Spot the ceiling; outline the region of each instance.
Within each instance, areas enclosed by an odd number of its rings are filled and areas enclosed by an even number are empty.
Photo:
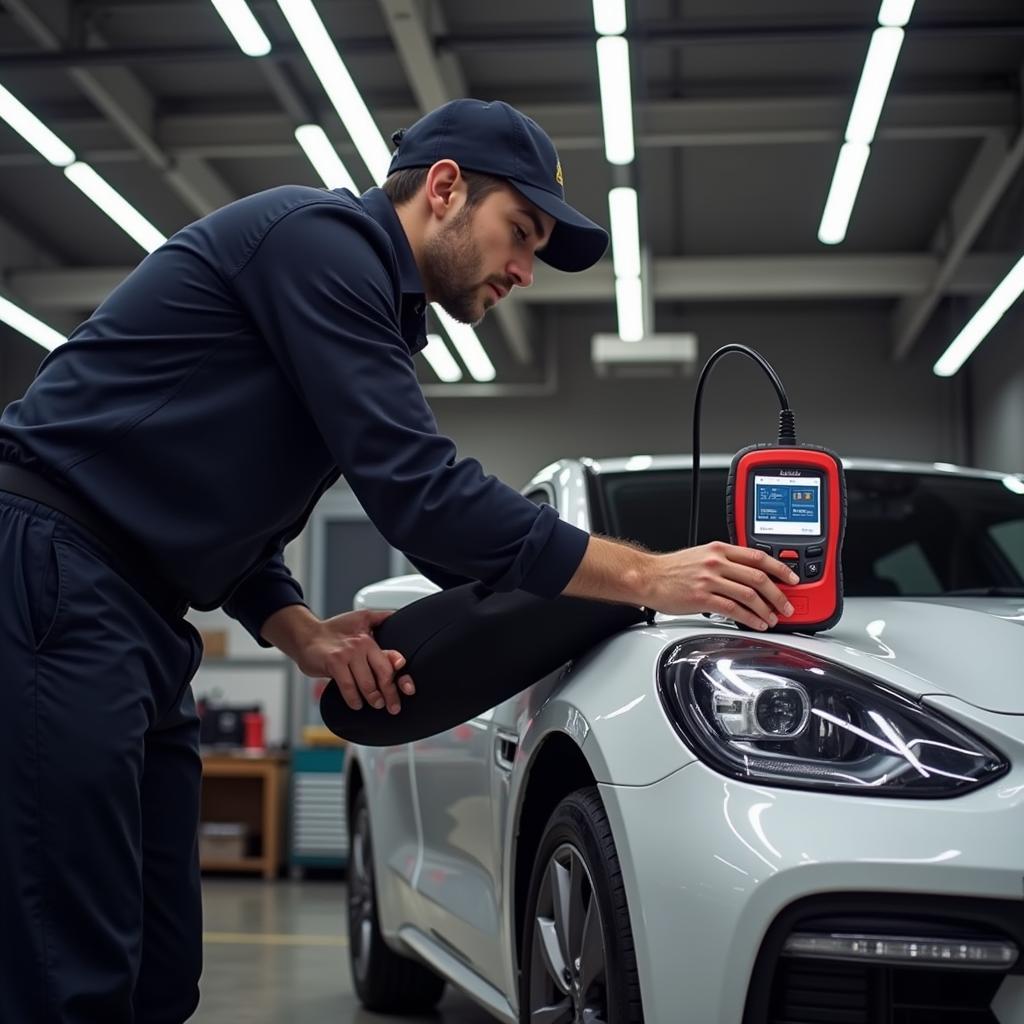
[[[657,303],[757,301],[889,303],[894,355],[905,356],[949,299],[981,301],[1024,248],[1021,78],[1024,65],[1024,12],[1018,0],[917,0],[845,242],[832,248],[817,242],[817,228],[878,8],[877,0],[633,0],[628,6],[637,158],[631,174],[640,194],[641,232],[651,260],[649,281]],[[249,0],[274,47],[269,58],[244,57],[208,0],[0,0],[0,81],[166,234],[234,198],[282,183],[321,184],[291,134],[297,123],[322,123],[361,188],[373,184],[274,0]],[[454,94],[505,99],[546,126],[559,148],[569,200],[607,227],[607,191],[621,179],[605,159],[590,0],[524,0],[502,5],[470,0],[316,0],[316,5],[385,137]],[[83,317],[143,254],[136,244],[8,128],[0,122],[0,290],[58,328],[67,329]],[[540,308],[587,305],[607,310],[608,331],[616,330],[610,260],[583,275],[542,274],[482,336],[503,372],[541,362],[535,336]]]

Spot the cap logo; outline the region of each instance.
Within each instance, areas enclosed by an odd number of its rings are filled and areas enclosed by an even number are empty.
[[[562,168],[561,168],[560,160],[556,162],[555,180],[558,184],[564,188],[564,182]]]

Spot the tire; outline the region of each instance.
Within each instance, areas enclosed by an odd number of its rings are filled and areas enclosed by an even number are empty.
[[[397,954],[386,944],[380,931],[374,874],[370,821],[365,791],[359,791],[353,809],[348,875],[348,910],[350,966],[356,995],[366,1009],[381,1013],[415,1014],[433,1010],[443,994],[446,981],[418,962]]]
[[[643,1014],[635,951],[621,871],[608,819],[595,786],[573,792],[559,804],[549,820],[537,851],[527,898],[520,977],[520,1022],[526,1024],[541,1018],[551,1024],[643,1024]]]

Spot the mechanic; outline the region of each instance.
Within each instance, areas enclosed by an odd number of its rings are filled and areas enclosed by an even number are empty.
[[[300,532],[318,498],[343,474],[377,529],[442,586],[475,578],[493,589],[584,596],[674,612],[718,611],[756,628],[787,608],[776,581],[792,582],[789,568],[755,551],[718,544],[658,555],[586,534],[493,478],[441,436],[419,386],[412,356],[425,345],[425,303],[437,302],[461,322],[476,322],[514,287],[530,286],[535,256],[564,271],[581,271],[598,261],[607,245],[605,232],[566,203],[556,148],[538,125],[506,104],[459,99],[432,112],[395,138],[397,145],[385,186],[362,195],[286,185],[239,200],[182,229],[140,264],[44,363],[26,394],[0,417],[0,553],[4,566],[0,604],[0,761],[5,797],[0,806],[0,1020],[38,1024],[180,1024],[196,1008],[201,961],[201,911],[197,843],[201,765],[191,680],[202,656],[198,633],[183,617],[188,608],[224,608],[260,642],[284,651],[306,676],[335,678],[349,704],[394,712],[415,693],[399,652],[379,650],[371,635],[382,613],[349,613],[322,621],[312,614],[282,557],[284,545]]]

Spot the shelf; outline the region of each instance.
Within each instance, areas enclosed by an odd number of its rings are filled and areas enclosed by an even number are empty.
[[[237,756],[221,752],[209,752],[203,755],[203,777],[201,822],[238,822],[245,825],[249,836],[254,838],[259,848],[259,853],[238,858],[209,855],[200,859],[201,870],[259,871],[267,879],[276,878],[280,870],[283,838],[283,805],[287,788],[288,755],[283,753]]]
[[[204,858],[201,864],[202,870],[239,871],[265,871],[265,861],[263,857],[250,856],[237,859],[211,858]]]

